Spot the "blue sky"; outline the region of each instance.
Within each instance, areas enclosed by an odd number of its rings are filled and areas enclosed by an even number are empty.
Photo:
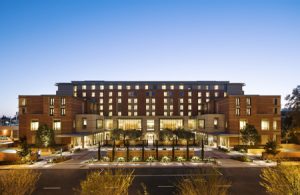
[[[300,62],[300,1],[284,0],[241,0],[237,1],[211,0],[100,0],[96,1],[60,0],[27,1],[7,0],[0,0],[0,75],[1,81],[0,114],[13,115],[17,110],[17,96],[21,94],[25,95],[54,94],[56,89],[54,83],[75,80],[228,80],[232,82],[246,82],[245,93],[250,94],[278,94],[284,96],[291,92],[299,84]]]

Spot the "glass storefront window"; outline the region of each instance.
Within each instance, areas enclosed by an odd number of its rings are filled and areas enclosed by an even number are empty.
[[[96,119],[96,128],[98,129],[102,129],[103,127],[103,120],[98,119],[97,121]]]
[[[196,130],[196,120],[194,120],[190,119],[189,121],[188,119],[188,129],[194,130],[195,128]]]
[[[118,127],[119,129],[128,130],[132,129],[141,130],[141,119],[118,119]]]
[[[108,119],[106,120],[105,121],[105,129],[109,130],[113,129],[113,120],[112,119]]]
[[[170,129],[174,130],[176,129],[183,128],[183,120],[181,119],[160,119],[160,130],[166,129]]]
[[[149,131],[153,131],[154,129],[154,124],[155,124],[154,120],[147,120],[147,130]]]

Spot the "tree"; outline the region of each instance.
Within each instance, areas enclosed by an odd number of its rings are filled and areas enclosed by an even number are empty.
[[[173,135],[173,131],[170,129],[163,129],[165,130],[161,130],[159,133],[159,137],[161,141],[167,141],[172,139],[174,134]]]
[[[49,126],[45,125],[41,125],[36,132],[36,145],[39,147],[46,147],[53,146],[55,143],[55,134],[53,129],[47,127]]]
[[[266,153],[269,154],[275,155],[279,153],[280,151],[278,149],[278,144],[275,142],[277,141],[269,140],[264,147]]]
[[[121,140],[122,137],[125,141],[125,134],[124,130],[120,129],[113,129],[111,133],[111,136],[113,140]]]
[[[242,137],[241,138],[243,143],[247,145],[256,145],[258,142],[260,138],[260,137],[255,127],[255,126],[248,124],[247,124],[245,128],[240,131]]]
[[[98,143],[98,149],[97,156],[99,158],[97,158],[99,162],[101,159],[101,146],[99,141]]]
[[[186,143],[186,160],[189,161],[189,141],[187,138]]]
[[[26,136],[22,137],[20,139],[20,151],[19,149],[18,154],[22,159],[28,156],[29,154],[30,156],[31,151],[29,145],[28,145]]]
[[[128,189],[130,185],[131,185],[134,178],[133,171],[124,169],[116,169],[112,170],[110,169],[106,169],[101,172],[97,171],[92,172],[88,174],[86,179],[80,182],[81,189],[80,192],[81,195],[97,195],[101,194],[108,195],[128,195]]]
[[[3,195],[28,195],[32,194],[35,189],[35,186],[39,178],[40,174],[38,171],[29,169],[24,169],[20,170],[14,170],[2,171],[0,177],[0,194]]]
[[[126,137],[128,137],[130,139],[137,139],[141,137],[142,135],[142,131],[141,130],[137,130],[134,129],[130,130],[126,130],[125,133]]]
[[[178,138],[183,139],[192,139],[194,137],[194,133],[191,132],[187,130],[181,129],[176,129],[178,130],[174,130],[174,133]]]
[[[179,180],[176,186],[177,188],[178,194],[183,195],[225,195],[229,194],[228,191],[231,184],[231,182],[225,179],[214,169],[202,169],[194,171],[193,172],[192,176],[190,176],[183,178]]]
[[[204,140],[202,136],[201,147],[201,160],[204,161],[204,151],[205,153],[204,148]]]
[[[291,94],[286,96],[285,100],[287,101],[286,105],[287,111],[286,115],[283,121],[283,125],[284,135],[291,136],[292,138],[297,136],[294,134],[300,133],[300,85],[293,89],[293,90]],[[300,140],[294,139],[295,142],[299,141]]]
[[[267,193],[276,195],[287,194],[293,195],[300,194],[300,166],[288,166],[280,165],[276,167],[271,167],[263,168],[260,176],[262,180],[260,183],[266,190]]]

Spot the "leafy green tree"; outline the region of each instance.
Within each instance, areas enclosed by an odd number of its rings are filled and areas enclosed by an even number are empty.
[[[240,131],[242,137],[241,138],[243,143],[247,145],[257,145],[258,141],[259,143],[260,137],[254,125],[247,124],[245,128]]]
[[[159,132],[159,137],[161,141],[165,141],[170,140],[173,138],[173,134],[174,135],[172,130],[170,129],[164,129]]]
[[[176,129],[178,130],[174,130],[174,134],[180,139],[190,139],[194,138],[194,133],[190,132],[192,131],[181,129]]]
[[[276,141],[270,140],[269,140],[264,147],[266,153],[269,154],[275,155],[279,153],[280,151],[278,149],[278,145]]]
[[[125,133],[126,137],[128,137],[130,139],[137,139],[141,137],[142,135],[142,131],[141,130],[137,130],[134,129],[130,130],[126,130]]]
[[[113,140],[119,140],[124,139],[125,141],[125,131],[121,129],[113,129],[111,133],[111,136]]]
[[[47,127],[49,126],[45,125],[41,125],[36,132],[36,145],[39,147],[46,147],[53,146],[55,143],[55,134],[53,129]]]

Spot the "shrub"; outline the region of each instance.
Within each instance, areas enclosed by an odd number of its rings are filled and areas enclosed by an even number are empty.
[[[171,160],[172,159],[167,156],[163,156],[161,160],[161,162],[166,163],[170,162]]]
[[[123,157],[118,157],[117,160],[117,162],[125,162],[125,158]]]
[[[155,158],[153,156],[149,156],[146,161],[149,162],[155,162]]]
[[[105,155],[102,159],[102,161],[107,162],[111,161],[110,160],[110,158],[106,156]]]
[[[191,159],[192,162],[200,162],[201,161],[200,157],[196,156],[193,156]]]
[[[179,158],[178,156],[176,160],[179,162],[185,162],[186,160],[186,159],[180,156]]]
[[[245,155],[241,156],[234,157],[231,159],[237,160],[243,162],[252,162],[252,161],[248,156]]]
[[[140,160],[140,158],[136,156],[132,158],[132,162],[139,162]]]
[[[34,170],[29,169],[26,169],[22,170],[13,170],[3,171],[1,175],[0,176],[0,194],[3,195],[28,195],[32,194],[35,189],[35,186],[39,178],[40,174],[40,173]]]

